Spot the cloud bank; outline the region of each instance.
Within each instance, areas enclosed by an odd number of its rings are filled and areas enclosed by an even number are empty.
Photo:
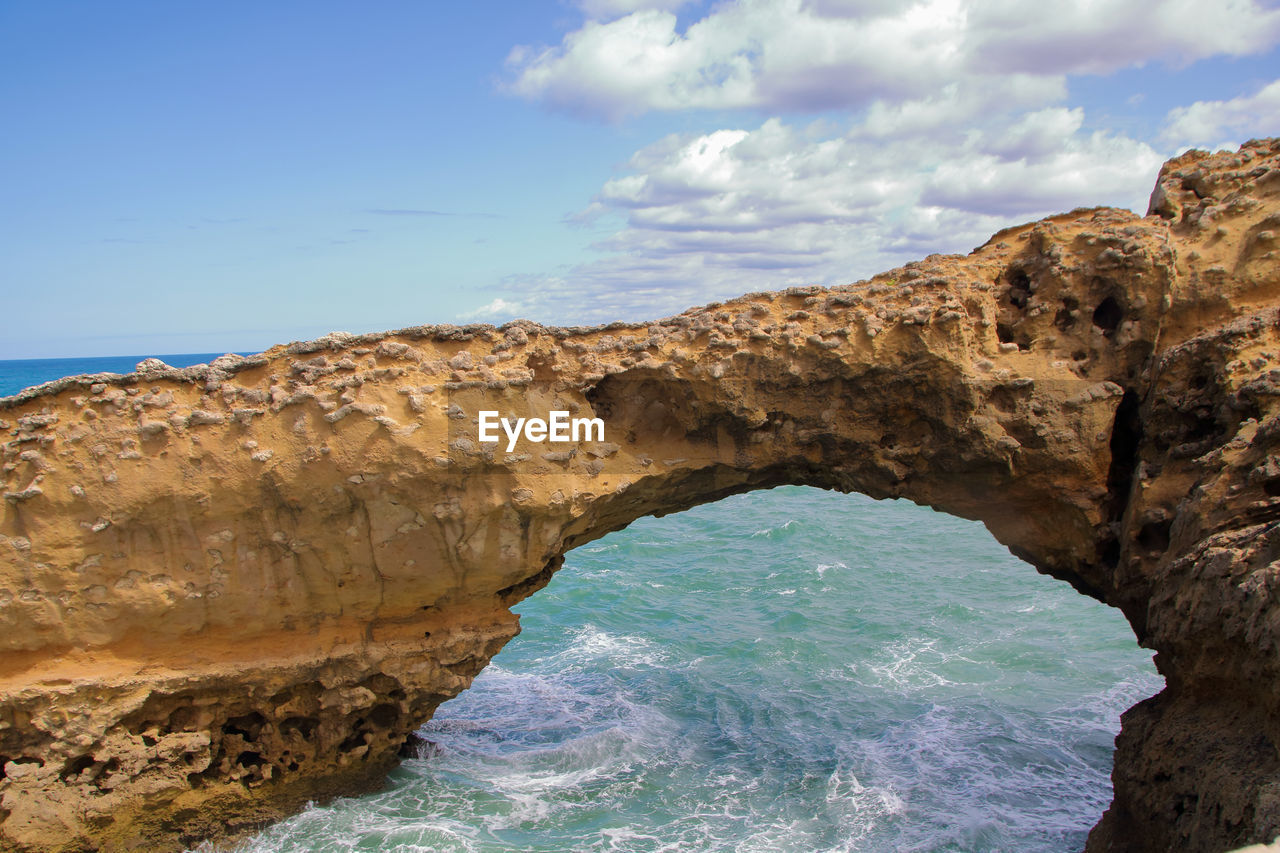
[[[1249,138],[1280,133],[1280,79],[1263,87],[1252,95],[1227,100],[1201,101],[1171,111],[1164,129],[1164,139],[1176,145],[1195,144],[1205,146],[1217,146],[1245,141]]]
[[[1063,74],[1102,74],[1156,60],[1184,64],[1212,56],[1241,56],[1267,50],[1280,36],[1280,11],[1246,0],[1206,4],[1197,0],[1162,0],[1138,5],[1127,0],[1063,0],[1048,14],[1029,14],[1027,4],[1010,0],[928,0],[908,4],[846,0],[744,0],[722,4],[681,32],[672,9],[682,3],[591,0],[582,4],[591,17],[554,47],[517,46],[508,57],[512,92],[565,111],[614,119],[650,111],[751,108],[776,115],[862,107],[874,102],[926,99],[957,80],[966,89],[993,87],[1050,91],[1061,88]]]
[[[1280,80],[1246,97],[1175,108],[1147,139],[1090,126],[1084,108],[1065,105],[1072,75],[1099,75],[1156,62],[1179,66],[1210,57],[1238,57],[1272,49],[1280,40],[1280,10],[1249,0],[1214,4],[1173,0],[1136,5],[1125,0],[1064,0],[1049,14],[1028,14],[1026,5],[1008,0],[924,0],[906,5],[885,0],[731,0],[680,28],[679,0],[580,0],[586,20],[554,47],[516,47],[507,59],[510,93],[589,120],[619,121],[646,113],[739,114],[745,118],[727,127],[670,135],[641,148],[573,219],[609,234],[593,246],[600,258],[561,274],[511,277],[500,288],[534,318],[584,321],[645,317],[752,290],[847,282],[934,251],[967,251],[1003,226],[1082,206],[1109,204],[1143,211],[1161,161],[1182,147],[1280,130]]]

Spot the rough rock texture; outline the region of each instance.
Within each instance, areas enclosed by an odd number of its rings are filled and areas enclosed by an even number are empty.
[[[457,694],[519,628],[508,607],[546,584],[567,551],[645,515],[668,513],[745,490],[795,483],[912,500],[985,523],[1016,555],[1123,611],[1167,678],[1167,689],[1125,713],[1115,761],[1115,800],[1089,839],[1089,851],[1221,851],[1280,833],[1280,308],[1280,142],[1263,140],[1232,154],[1189,153],[1165,166],[1147,218],[1112,209],[1081,210],[1001,232],[969,256],[935,256],[848,287],[749,295],[650,324],[562,330],[531,325],[414,328],[373,337],[336,336],[179,371],[149,360],[134,375],[65,379],[0,401],[4,435],[0,543],[0,848],[21,850],[166,849],[259,825],[316,798],[375,784],[438,704]],[[606,440],[564,444],[479,442],[478,411],[541,417],[554,408],[604,419]]]

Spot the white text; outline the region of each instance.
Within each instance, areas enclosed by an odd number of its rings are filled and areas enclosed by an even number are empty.
[[[555,410],[549,412],[547,419],[537,418],[517,418],[513,420],[499,416],[499,411],[483,410],[479,413],[479,441],[483,443],[499,442],[500,438],[496,432],[499,426],[508,438],[506,452],[512,452],[522,432],[526,440],[537,443],[544,441],[555,442],[604,441],[604,421],[599,418],[570,418],[569,411]]]

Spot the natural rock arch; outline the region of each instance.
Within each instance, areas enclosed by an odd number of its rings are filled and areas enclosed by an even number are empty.
[[[529,851],[588,849],[600,828],[576,807],[583,795],[603,787],[597,806],[617,815],[608,828],[646,837],[645,847],[702,848],[688,836],[719,839],[719,846],[788,850],[848,849],[872,852],[954,846],[958,850],[1078,850],[1110,798],[1109,772],[1119,712],[1163,685],[1120,614],[1013,558],[981,525],[899,500],[876,501],[802,486],[734,496],[662,518],[647,517],[571,552],[547,588],[516,606],[523,628],[465,693],[440,707],[422,731],[427,759],[409,763],[370,804],[429,799],[451,804],[438,819],[467,823],[466,791],[481,790],[490,813],[505,801],[520,815],[532,794],[540,805],[528,823],[499,822],[496,841],[537,831]],[[304,826],[310,839],[341,831],[346,809],[337,805],[270,829],[256,840],[267,848]],[[1044,688],[1032,712],[1028,692],[989,694],[983,685],[1031,685]],[[1044,749],[1029,765],[1024,751],[1035,743]],[[676,791],[665,790],[672,775],[682,780]]]
[[[1111,209],[1082,210],[1001,232],[969,256],[935,256],[856,285],[750,295],[654,323],[556,330],[532,325],[413,328],[380,336],[336,336],[180,371],[145,362],[132,376],[65,379],[0,402],[6,432],[0,524],[0,849],[163,848],[251,827],[312,799],[377,783],[415,727],[462,689],[519,628],[508,607],[546,583],[568,549],[633,521],[751,489],[789,483],[907,498],[983,523],[1021,558],[1123,611],[1169,683],[1167,689],[1126,713],[1116,755],[1114,803],[1090,838],[1090,850],[1217,850],[1280,833],[1276,586],[1280,512],[1280,265],[1273,250],[1280,219],[1280,144],[1266,140],[1229,155],[1193,152],[1165,166],[1147,218]],[[483,409],[521,417],[563,410],[604,419],[607,439],[571,445],[480,443],[476,419]]]

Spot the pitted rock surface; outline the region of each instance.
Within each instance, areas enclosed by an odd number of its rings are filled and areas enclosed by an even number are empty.
[[[519,629],[510,607],[547,583],[568,550],[647,515],[669,513],[746,490],[794,483],[910,500],[983,523],[1028,563],[1123,611],[1168,682],[1164,691],[1125,713],[1114,761],[1115,800],[1089,838],[1089,851],[1222,851],[1280,834],[1280,256],[1280,142],[1264,139],[1232,153],[1191,152],[1164,166],[1147,217],[1109,208],[1081,210],[1003,231],[968,256],[934,256],[850,286],[751,294],[652,323],[564,329],[536,325],[420,327],[379,335],[338,335],[178,371],[150,359],[133,374],[63,379],[0,401],[0,849],[31,851],[170,849],[243,832],[319,798],[375,786],[441,702],[457,695]],[[567,444],[480,442],[479,411],[521,417],[561,410],[605,421],[605,439]]]

